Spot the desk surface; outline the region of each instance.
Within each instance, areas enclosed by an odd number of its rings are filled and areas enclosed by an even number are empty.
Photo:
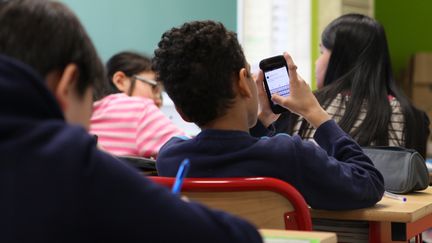
[[[290,239],[294,240],[297,239],[312,240],[317,240],[322,243],[335,243],[337,242],[337,238],[335,233],[327,232],[305,231],[280,230],[274,230],[262,229],[260,230],[259,230],[264,239],[268,238],[269,237],[280,237],[284,239]]]
[[[405,195],[407,199],[407,202],[405,202],[385,197],[373,207],[362,209],[342,211],[332,211],[311,209],[311,214],[312,218],[322,218],[346,220],[355,220],[378,221],[385,221],[409,223],[413,222],[425,216],[432,214],[432,187],[430,186],[425,190]]]

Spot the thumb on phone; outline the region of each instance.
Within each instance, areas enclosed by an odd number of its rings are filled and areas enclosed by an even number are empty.
[[[288,97],[284,97],[278,94],[273,94],[271,98],[273,102],[274,102],[284,107],[288,108],[290,106],[285,104],[288,102],[289,103],[288,99],[289,99]]]
[[[301,115],[298,111],[298,110],[295,104],[295,100],[291,96],[285,97],[278,94],[273,94],[271,98],[272,100],[272,101],[296,114]]]

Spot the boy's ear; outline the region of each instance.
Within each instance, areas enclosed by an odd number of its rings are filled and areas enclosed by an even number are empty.
[[[249,73],[246,68],[242,68],[239,72],[239,79],[237,83],[237,88],[240,95],[244,97],[248,98],[252,97],[252,91],[250,86],[251,80]]]
[[[113,85],[114,84],[117,88],[118,90],[124,93],[127,93],[130,87],[130,82],[128,78],[125,73],[121,71],[116,71],[118,72],[115,72],[112,78]]]
[[[76,64],[70,63],[65,68],[60,76],[56,86],[54,88],[53,92],[59,104],[63,111],[64,113],[68,108],[70,100],[76,96],[76,85],[78,81],[79,72]]]
[[[175,108],[176,110],[184,121],[188,122],[192,122],[190,118],[186,115],[185,115],[181,109],[175,105]]]

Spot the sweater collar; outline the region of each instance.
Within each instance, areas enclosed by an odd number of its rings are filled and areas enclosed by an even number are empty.
[[[249,133],[244,131],[234,130],[230,130],[210,129],[204,129],[196,136],[197,138],[214,137],[224,138],[243,137],[251,137]]]

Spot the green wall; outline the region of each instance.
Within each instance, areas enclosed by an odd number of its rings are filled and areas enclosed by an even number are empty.
[[[210,19],[222,22],[230,30],[236,30],[236,14],[237,8],[236,1],[232,0],[219,0],[215,1],[203,0],[125,0],[117,1],[95,0],[88,1],[82,0],[60,0],[66,4],[76,13],[87,30],[94,43],[103,61],[105,61],[112,55],[120,51],[127,50],[133,50],[152,55],[163,32],[175,26],[178,26],[187,21]]]
[[[409,58],[413,53],[421,51],[432,51],[432,0],[375,0],[375,18],[385,27],[390,49],[392,62],[395,74],[398,75],[402,69],[407,66]]]
[[[319,4],[318,0],[311,0],[311,54],[311,87],[314,91],[317,88],[316,85],[317,82],[315,72],[316,65],[315,64],[315,60],[317,60],[320,54],[319,45],[320,41],[319,24],[319,17],[318,19],[319,11]]]

